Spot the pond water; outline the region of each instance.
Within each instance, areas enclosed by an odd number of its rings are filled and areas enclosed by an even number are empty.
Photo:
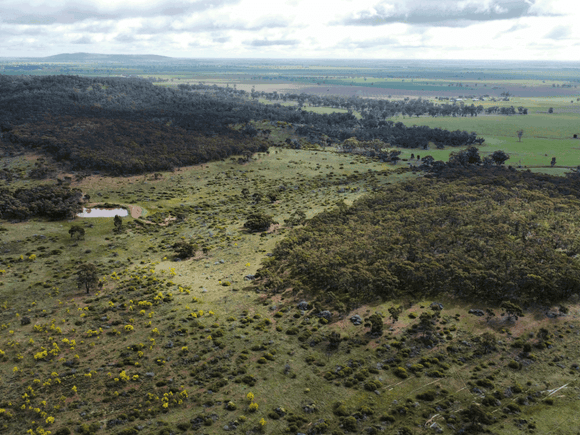
[[[86,217],[90,218],[97,217],[113,217],[116,215],[123,217],[128,216],[128,210],[121,208],[107,209],[99,208],[83,208],[83,212],[76,215],[79,217]]]

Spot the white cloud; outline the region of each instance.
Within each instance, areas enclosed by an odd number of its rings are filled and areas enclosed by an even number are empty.
[[[127,0],[119,3],[108,0],[86,0],[81,3],[70,0],[0,0],[0,56],[43,56],[66,52],[85,51],[105,53],[147,53],[181,57],[283,57],[366,58],[565,59],[575,58],[580,36],[575,27],[580,18],[580,12],[571,7],[568,0],[281,0]]]

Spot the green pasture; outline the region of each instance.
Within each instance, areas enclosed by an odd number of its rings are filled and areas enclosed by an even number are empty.
[[[556,113],[552,114],[536,114],[505,116],[501,115],[482,115],[475,117],[446,117],[394,118],[393,121],[400,121],[409,126],[416,125],[424,125],[433,128],[440,128],[452,131],[456,130],[475,131],[479,135],[486,137],[506,137],[513,136],[517,138],[517,132],[522,129],[524,133],[522,140],[526,138],[562,139],[570,139],[575,134],[580,134],[580,114],[564,113]]]

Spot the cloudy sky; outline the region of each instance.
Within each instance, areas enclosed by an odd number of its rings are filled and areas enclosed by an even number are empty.
[[[580,8],[575,0],[173,0],[0,0],[0,57],[37,56],[79,52],[126,54],[154,54],[178,57],[269,58],[473,59],[540,60],[577,60],[580,52]]]

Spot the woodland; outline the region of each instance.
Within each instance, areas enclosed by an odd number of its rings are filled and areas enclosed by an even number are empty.
[[[332,210],[316,216],[278,245],[260,276],[264,281],[264,287],[273,293],[289,288],[303,291],[345,312],[369,302],[406,297],[421,299],[445,296],[500,305],[501,301],[515,301],[525,306],[548,306],[565,300],[580,289],[580,267],[575,258],[580,252],[580,236],[575,221],[580,209],[580,183],[577,176],[566,178],[520,172],[497,165],[493,166],[475,163],[457,164],[458,157],[438,170],[408,182],[386,187],[357,201],[351,208],[342,203]]]
[[[393,105],[365,103],[364,107],[355,100],[354,108],[361,109],[362,120],[349,113],[315,114],[296,107],[260,103],[231,88],[202,87],[183,85],[176,89],[161,88],[141,79],[107,78],[88,78],[72,76],[0,76],[0,146],[13,152],[24,149],[39,151],[61,162],[70,163],[70,170],[100,170],[117,175],[163,170],[220,159],[236,153],[263,151],[266,145],[254,140],[244,140],[260,133],[248,123],[253,120],[290,123],[298,125],[297,134],[316,144],[330,144],[353,138],[363,141],[379,140],[394,147],[427,149],[431,141],[437,147],[470,145],[484,142],[474,132],[452,131],[422,126],[407,127],[403,123],[384,120],[393,113],[408,112],[418,113],[416,107],[425,105],[420,101],[410,101]],[[243,129],[233,130],[230,125],[243,125]],[[351,100],[340,103],[350,108]]]

